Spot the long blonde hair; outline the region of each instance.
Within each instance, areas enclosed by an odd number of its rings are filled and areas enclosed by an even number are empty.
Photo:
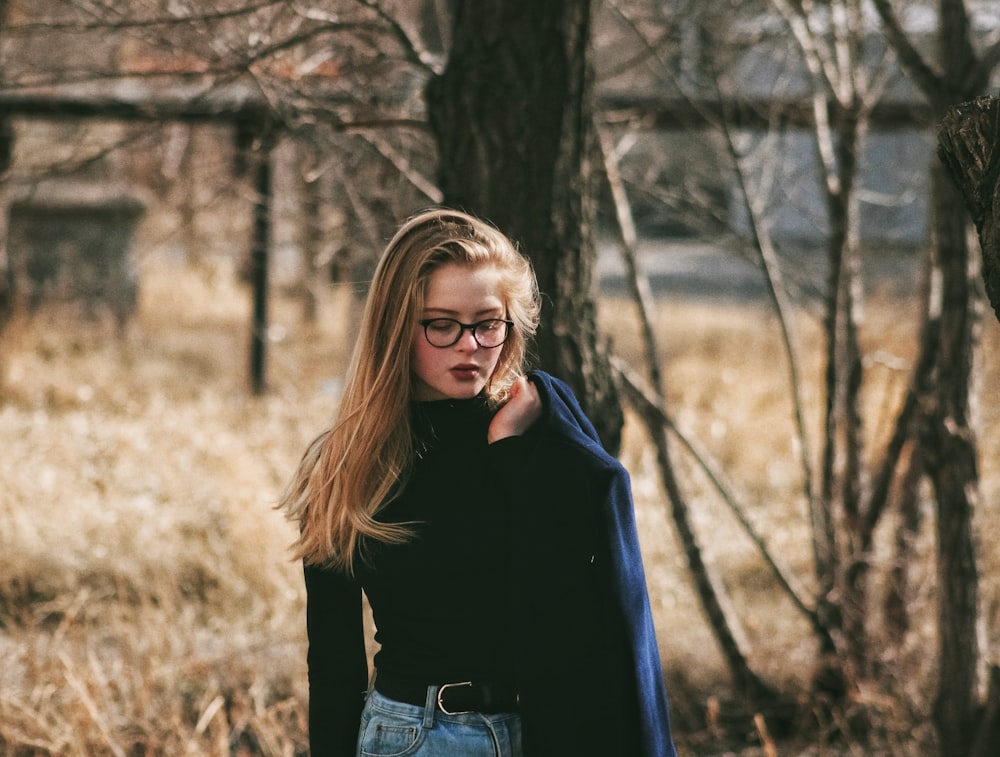
[[[411,535],[408,525],[384,523],[374,517],[404,485],[413,457],[409,410],[412,397],[411,344],[423,306],[429,276],[444,263],[455,263],[475,268],[486,266],[499,271],[507,316],[514,324],[485,390],[491,403],[500,405],[524,366],[528,341],[537,327],[539,312],[537,284],[530,263],[503,234],[485,222],[453,209],[430,209],[413,216],[397,232],[385,250],[374,273],[335,422],[309,445],[279,505],[290,518],[298,521],[301,535],[294,546],[296,558],[352,572],[362,537],[389,543],[403,542]]]

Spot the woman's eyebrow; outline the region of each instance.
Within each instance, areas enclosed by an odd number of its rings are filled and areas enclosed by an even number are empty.
[[[442,314],[447,317],[451,317],[459,315],[461,311],[438,307],[428,306],[424,308],[424,314],[429,313]],[[478,317],[486,315],[493,315],[497,313],[502,313],[504,309],[500,306],[485,308],[475,311],[474,316]]]

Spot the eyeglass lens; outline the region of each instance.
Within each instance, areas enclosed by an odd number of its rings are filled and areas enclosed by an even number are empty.
[[[432,345],[438,347],[449,347],[458,342],[463,332],[467,329],[471,331],[476,342],[482,347],[497,347],[506,340],[508,332],[508,323],[500,319],[490,319],[471,324],[464,324],[454,319],[440,318],[427,320],[422,322],[427,340]]]

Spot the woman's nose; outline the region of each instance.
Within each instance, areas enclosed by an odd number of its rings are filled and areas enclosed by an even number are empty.
[[[479,345],[472,328],[465,328],[460,335],[458,340],[455,345],[461,349],[471,351],[478,349]]]

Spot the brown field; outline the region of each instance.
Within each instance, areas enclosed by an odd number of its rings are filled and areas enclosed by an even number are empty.
[[[213,276],[174,269],[145,271],[140,314],[120,339],[106,324],[80,324],[67,312],[14,319],[0,342],[0,755],[294,755],[305,749],[304,595],[298,567],[286,557],[293,530],[272,507],[305,445],[331,415],[347,351],[350,295],[334,289],[322,304],[319,325],[302,326],[295,301],[273,301],[268,395],[255,399],[246,389],[249,296],[224,273]],[[709,452],[776,556],[809,585],[810,554],[787,388],[787,373],[773,317],[756,306],[660,302],[658,329],[665,354],[670,409],[680,427]],[[727,698],[726,672],[692,594],[643,432],[632,420],[626,427],[623,458],[632,472],[640,529],[682,754],[736,753],[705,735],[704,714],[709,697]],[[795,692],[809,676],[813,651],[806,627],[776,588],[760,559],[695,465],[678,449],[676,458],[706,551],[719,568],[743,623],[753,661],[769,681]],[[905,754],[927,742],[926,711],[934,687],[933,540],[925,534],[912,606],[919,622],[903,648],[881,652],[894,673],[887,688],[864,693],[865,705],[884,716],[877,749],[843,745],[842,754]],[[992,660],[1000,658],[1000,560],[990,538],[1000,530],[1000,409],[994,397],[1000,382],[1000,325],[986,319],[979,365],[981,473],[982,595]],[[869,382],[865,396],[871,449],[884,439],[914,351],[914,322],[905,306],[884,302],[870,305],[865,336]],[[819,331],[803,318],[800,332],[808,418],[815,452],[821,363]],[[637,359],[632,312],[628,303],[602,303],[602,319],[621,356]],[[801,741],[777,745],[781,754],[835,754],[841,751]],[[765,753],[749,741],[744,756]]]

